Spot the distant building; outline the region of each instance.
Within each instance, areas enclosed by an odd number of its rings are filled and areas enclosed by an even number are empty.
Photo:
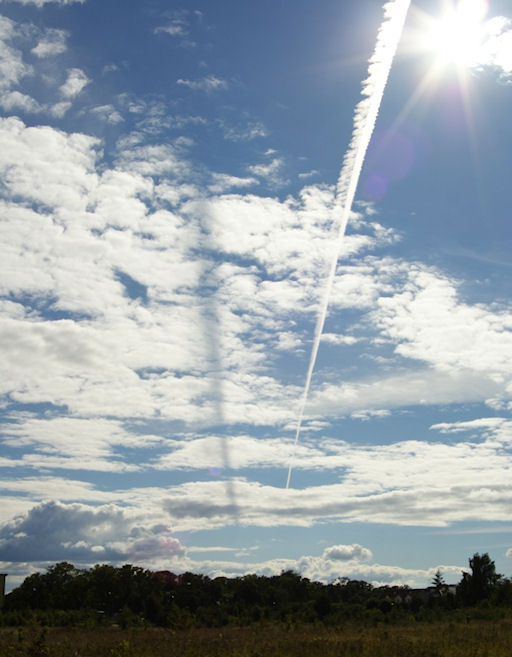
[[[380,587],[377,591],[380,598],[391,604],[395,604],[407,606],[411,606],[415,604],[426,604],[432,599],[437,598],[437,599],[448,596],[456,596],[457,585],[445,585],[440,589],[432,587],[412,589],[405,586]]]

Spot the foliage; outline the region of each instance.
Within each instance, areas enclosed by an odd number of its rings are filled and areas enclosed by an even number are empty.
[[[512,607],[512,581],[496,573],[494,562],[486,554],[477,554],[469,560],[471,573],[464,573],[457,589],[457,597],[451,594],[440,571],[436,572],[430,589],[418,590],[394,586],[375,587],[366,582],[341,577],[329,584],[311,581],[290,570],[268,577],[253,574],[234,578],[219,577],[212,579],[207,576],[188,572],[179,575],[166,571],[154,572],[128,564],[118,568],[107,564],[97,565],[88,570],[78,568],[64,561],[48,568],[46,573],[37,573],[27,577],[19,587],[6,596],[5,607],[0,614],[0,626],[31,625],[88,627],[114,624],[123,629],[152,625],[177,630],[205,627],[222,629],[227,626],[247,626],[265,623],[282,623],[291,628],[317,623],[332,627],[356,621],[370,627],[386,624],[458,619],[464,608],[463,617],[498,619]]]
[[[438,569],[435,574],[432,581],[432,585],[436,590],[441,591],[445,588],[446,588],[446,582],[444,578],[440,569]]]
[[[471,573],[463,572],[463,576],[461,581],[458,586],[458,596],[464,604],[471,605],[490,598],[497,588],[503,576],[496,573],[495,565],[487,553],[482,554],[476,553],[469,560],[469,564],[471,569]]]

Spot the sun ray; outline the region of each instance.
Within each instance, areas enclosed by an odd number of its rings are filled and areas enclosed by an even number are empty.
[[[477,64],[479,55],[487,33],[484,20],[488,10],[488,0],[444,0],[442,10],[439,15],[435,16],[417,8],[412,13],[412,26],[404,43],[403,51],[409,55],[414,54],[427,55],[430,61],[409,99],[393,123],[391,130],[397,130],[418,104],[424,105],[429,96],[446,80],[452,82],[455,75],[459,90],[466,128],[468,134],[477,183],[481,176],[478,164],[478,141],[474,124],[474,108],[476,100],[471,88],[472,70]]]

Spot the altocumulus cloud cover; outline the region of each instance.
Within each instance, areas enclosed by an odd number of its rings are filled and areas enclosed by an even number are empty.
[[[512,18],[507,2],[489,0],[479,16],[480,40],[471,61],[445,61],[423,35],[442,15],[442,3],[413,2],[387,84],[343,241],[339,243],[335,184],[353,129],[353,114],[384,13],[377,3],[292,0],[279,3],[222,2],[133,3],[128,12],[114,0],[1,0],[0,5],[0,240],[1,456],[0,564],[12,587],[28,574],[62,559],[83,566],[104,562],[209,574],[278,573],[286,567],[323,582],[343,575],[376,583],[427,584],[439,567],[449,582],[457,583],[471,553],[489,551],[501,573],[511,574],[512,318],[509,199]],[[339,257],[298,445],[293,444],[313,338],[331,261],[339,247]],[[293,459],[291,485],[286,489],[286,472]]]

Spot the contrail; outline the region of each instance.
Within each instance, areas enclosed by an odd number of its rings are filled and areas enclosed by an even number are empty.
[[[369,61],[368,75],[362,84],[362,95],[366,97],[357,104],[354,114],[352,137],[344,157],[336,189],[336,194],[333,212],[340,216],[336,250],[332,259],[316,324],[313,345],[298,417],[294,445],[294,451],[298,442],[311,383],[312,375],[326,318],[329,300],[335,275],[340,249],[345,233],[366,153],[374,128],[392,63],[400,40],[411,0],[391,0],[383,6],[384,20],[379,29],[374,53]],[[294,456],[293,452],[291,459],[285,489],[289,488]]]

